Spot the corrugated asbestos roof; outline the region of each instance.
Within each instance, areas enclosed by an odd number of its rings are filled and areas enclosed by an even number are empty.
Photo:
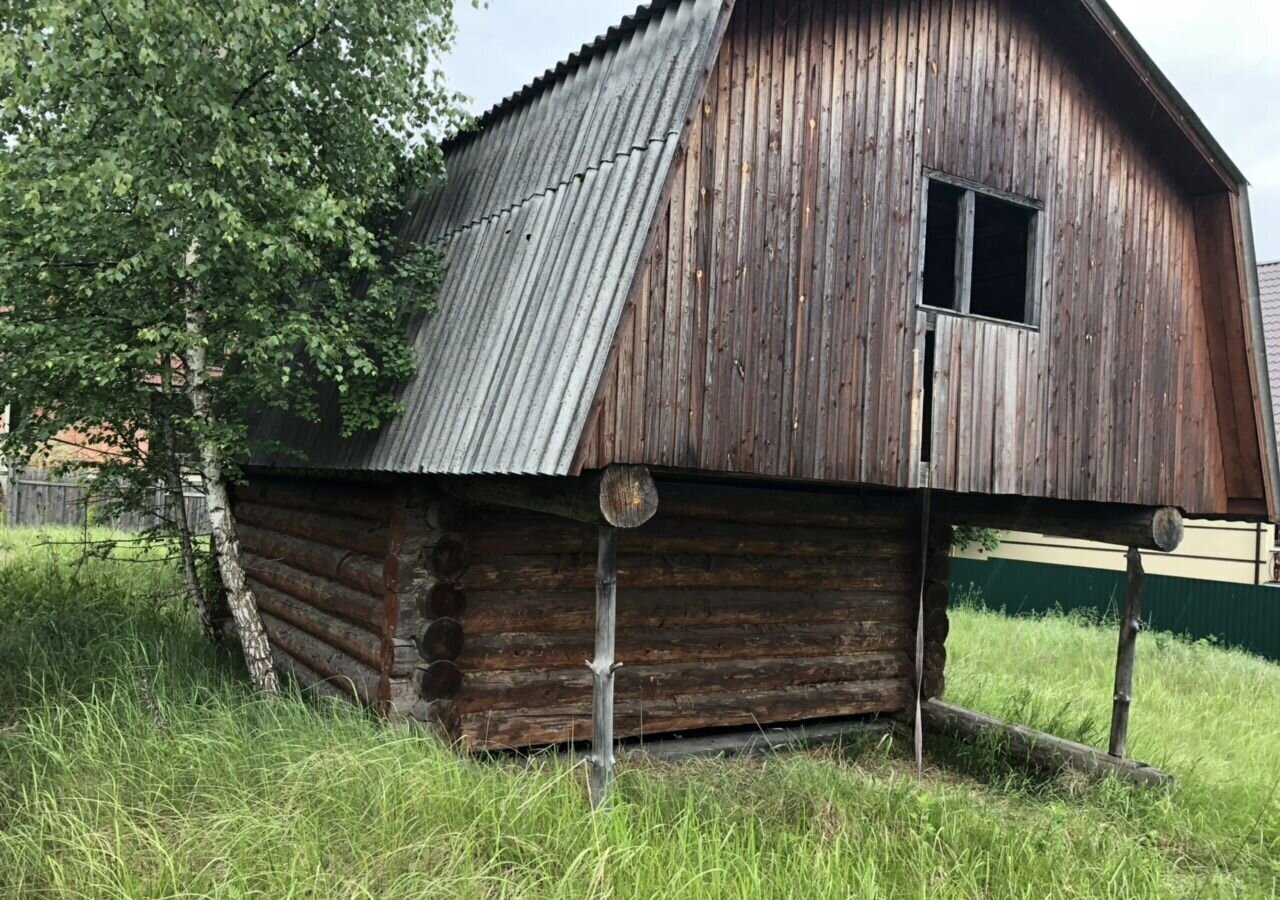
[[[398,393],[406,412],[378,432],[346,440],[338,436],[336,402],[327,397],[323,425],[310,425],[270,412],[253,429],[256,439],[279,441],[306,454],[303,464],[293,457],[259,458],[257,464],[391,472],[568,474],[595,392],[703,70],[709,63],[722,0],[665,0],[644,8],[481,118],[481,133],[457,138],[446,147],[448,182],[412,206],[411,237],[446,247],[447,272],[440,289],[437,313],[415,324],[411,337],[418,357],[418,375]]]
[[[1280,422],[1280,261],[1258,265],[1257,269],[1260,293],[1260,299],[1271,395],[1273,406],[1273,418]]]

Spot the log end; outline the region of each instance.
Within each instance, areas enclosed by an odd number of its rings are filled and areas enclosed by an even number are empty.
[[[1184,527],[1183,516],[1178,509],[1170,507],[1164,507],[1157,510],[1152,519],[1152,532],[1153,542],[1156,548],[1164,552],[1173,552],[1181,543],[1184,536]]]
[[[463,673],[456,664],[450,661],[438,661],[417,670],[417,685],[421,697],[428,701],[446,700],[455,696],[462,687]]]
[[[428,663],[444,660],[451,661],[457,659],[463,647],[464,635],[461,625],[455,620],[447,618],[433,620],[417,643],[421,657]]]
[[[658,505],[658,495],[655,483],[647,468],[643,466],[610,465],[601,477],[599,499],[602,516],[609,525],[621,528],[635,528],[650,520],[656,513]]]

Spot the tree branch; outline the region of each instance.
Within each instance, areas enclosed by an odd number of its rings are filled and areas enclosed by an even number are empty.
[[[277,68],[273,67],[262,72],[240,91],[232,104],[232,110],[240,107],[262,83],[276,73]],[[309,36],[286,54],[285,62],[290,61],[317,41],[320,36],[331,30],[333,23],[331,19],[324,27]]]

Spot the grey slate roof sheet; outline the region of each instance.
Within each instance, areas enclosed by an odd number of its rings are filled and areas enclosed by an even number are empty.
[[[481,118],[481,133],[457,138],[446,147],[447,182],[412,205],[411,237],[446,248],[447,271],[438,298],[438,312],[412,326],[419,372],[398,394],[406,412],[377,433],[341,440],[332,396],[326,399],[323,425],[307,425],[275,412],[264,415],[255,428],[256,438],[280,441],[303,452],[307,468],[436,473],[568,473],[677,148],[684,121],[710,55],[722,6],[720,0],[671,0],[650,5]],[[255,458],[257,464],[300,465],[294,457]]]
[[[1274,419],[1280,423],[1280,261],[1258,265],[1258,274],[1262,317]]]

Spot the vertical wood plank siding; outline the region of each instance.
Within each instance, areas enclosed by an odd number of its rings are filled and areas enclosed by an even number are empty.
[[[1228,497],[1263,497],[1258,454],[1251,425],[1220,435],[1221,402],[1236,402],[1239,386],[1214,389],[1211,371],[1228,363],[1229,350],[1209,345],[1219,300],[1203,300],[1195,202],[1152,144],[1105,101],[1106,89],[1031,5],[1005,0],[816,0],[800,3],[740,0],[696,118],[648,264],[619,333],[578,458],[586,469],[612,462],[909,487],[916,484],[920,446],[911,411],[922,401],[925,321],[916,309],[922,260],[923,171],[929,167],[1045,203],[1040,330],[939,316],[933,395],[935,485],[952,490],[1179,506],[1192,513],[1225,513]]]

